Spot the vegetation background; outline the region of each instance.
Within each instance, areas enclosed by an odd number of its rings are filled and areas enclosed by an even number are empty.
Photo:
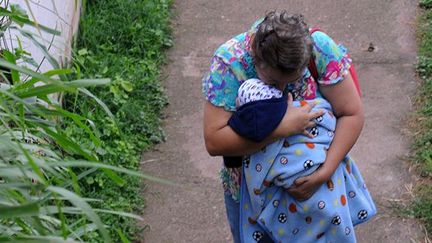
[[[145,204],[140,193],[142,178],[158,180],[150,176],[139,173],[139,160],[142,151],[163,140],[163,133],[159,125],[161,109],[167,104],[159,80],[159,71],[164,59],[164,50],[172,45],[169,26],[171,1],[157,0],[134,1],[130,0],[93,0],[84,2],[78,38],[74,48],[73,62],[70,67],[62,67],[47,51],[38,33],[45,31],[55,34],[60,33],[34,22],[19,5],[11,5],[8,9],[0,7],[0,16],[9,17],[11,21],[4,28],[14,28],[33,41],[46,55],[46,59],[55,68],[45,73],[34,72],[31,66],[36,65],[28,52],[20,46],[12,50],[3,50],[0,59],[1,74],[0,89],[0,173],[0,242],[45,242],[49,241],[124,242],[134,241],[139,230],[134,219],[140,219],[139,215]],[[64,93],[60,102],[54,97],[56,93]],[[32,31],[24,30],[22,26],[33,26]]]
[[[423,80],[419,87],[416,103],[417,107],[417,111],[415,115],[413,124],[414,136],[415,141],[413,145],[413,162],[417,165],[420,176],[425,180],[416,188],[414,201],[408,211],[413,216],[423,219],[425,223],[428,233],[432,235],[432,144],[432,0],[420,0],[419,3],[421,9],[419,19],[417,31],[418,37],[418,54],[419,56],[417,70],[420,77]]]
[[[160,71],[165,59],[164,51],[172,45],[170,26],[170,0],[94,0],[84,2],[74,57],[81,78],[91,78],[106,77],[111,79],[111,83],[105,87],[90,90],[106,104],[114,116],[114,120],[110,119],[101,107],[96,105],[95,101],[80,95],[69,95],[65,97],[66,107],[97,122],[98,130],[102,143],[98,149],[89,139],[82,135],[84,131],[73,126],[68,127],[67,134],[75,138],[82,144],[90,148],[99,155],[104,162],[133,170],[138,172],[141,152],[147,149],[153,144],[163,141],[164,135],[160,127],[160,119],[161,111],[167,104],[160,81]],[[145,206],[145,202],[140,193],[142,182],[140,178],[132,176],[124,177],[125,182],[123,187],[119,188],[115,183],[102,173],[95,173],[82,181],[83,195],[102,200],[93,204],[97,207],[140,213]],[[135,221],[113,215],[105,214],[101,219],[108,225],[113,225],[121,229],[132,240],[141,229],[137,228]],[[110,229],[113,237],[117,236],[116,229]],[[97,235],[93,235],[92,240],[97,239]]]

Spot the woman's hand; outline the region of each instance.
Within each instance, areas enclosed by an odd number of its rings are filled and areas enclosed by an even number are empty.
[[[295,134],[304,134],[308,136],[311,136],[307,130],[307,128],[314,126],[315,122],[313,120],[323,114],[325,110],[317,111],[312,111],[314,104],[307,104],[301,107],[294,107],[292,95],[289,93],[287,110],[282,120],[278,126],[264,141],[257,143],[244,138],[233,131],[227,123],[232,114],[231,112],[226,111],[221,107],[216,107],[207,100],[204,107],[204,136],[206,148],[210,155],[215,156],[223,155],[224,156],[241,156],[257,152],[265,146],[278,140]]]
[[[331,175],[327,172],[321,166],[318,170],[311,174],[307,176],[298,178],[286,191],[297,200],[300,201],[304,201],[310,198],[319,188],[322,184],[326,182],[330,179]]]
[[[325,110],[312,111],[315,104],[310,104],[308,103],[303,106],[299,107],[293,107],[293,98],[290,92],[288,95],[288,105],[287,110],[282,120],[279,125],[274,132],[278,138],[286,137],[297,134],[303,134],[307,136],[312,138],[312,136],[307,129],[315,126],[315,122],[313,120],[318,117],[324,114]]]
[[[305,200],[311,197],[315,191],[333,175],[340,163],[348,153],[358,138],[364,123],[364,115],[361,101],[351,76],[349,73],[344,77],[344,80],[334,85],[323,86],[319,88],[324,96],[332,105],[334,113],[337,118],[337,125],[335,131],[335,135],[327,154],[326,160],[316,172],[308,176],[297,179],[294,183],[288,190],[291,195],[298,200]]]

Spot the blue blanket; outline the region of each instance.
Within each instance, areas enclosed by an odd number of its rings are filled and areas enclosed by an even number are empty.
[[[242,242],[257,242],[266,234],[275,242],[356,242],[353,226],[366,221],[376,214],[376,208],[359,171],[353,160],[348,156],[342,161],[329,181],[320,187],[310,199],[302,202],[297,201],[287,193],[286,188],[290,187],[297,178],[311,174],[325,161],[327,151],[332,141],[336,124],[336,119],[333,114],[331,106],[325,99],[317,99],[311,102],[317,103],[314,109],[325,109],[327,113],[316,119],[317,125],[310,130],[315,138],[309,138],[303,135],[292,136],[278,141],[269,145],[262,150],[244,159],[243,166],[243,174],[241,186],[240,217]],[[294,102],[296,106],[300,106],[301,102]]]

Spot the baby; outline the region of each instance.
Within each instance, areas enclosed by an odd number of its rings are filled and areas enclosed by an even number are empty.
[[[286,102],[281,102],[282,100],[283,92],[272,86],[266,84],[262,81],[258,79],[249,79],[242,83],[238,91],[238,95],[236,101],[236,105],[238,109],[242,109],[241,117],[234,117],[239,114],[234,114],[233,117],[239,119],[231,119],[229,122],[232,127],[240,134],[244,137],[256,142],[260,142],[275,129],[282,118],[286,110]],[[239,167],[242,165],[242,157],[238,156],[224,156],[223,158],[225,166],[228,168]],[[256,101],[270,101],[268,102],[277,101],[270,104],[264,104],[265,106],[271,105],[271,110],[259,108],[260,109],[254,109],[256,105],[261,105],[264,103],[260,102],[256,103]],[[238,120],[247,120],[252,123],[255,122],[261,123],[264,125],[237,123]],[[260,119],[256,122],[255,112],[261,112]],[[265,114],[265,111],[269,111],[273,113],[271,117],[270,114]],[[247,106],[249,106],[254,110],[250,112]],[[277,116],[273,112],[277,110]],[[252,129],[259,127],[256,131]],[[262,118],[267,117],[267,120]]]
[[[316,171],[326,158],[326,153],[333,139],[336,122],[336,118],[333,114],[331,104],[324,99],[320,98],[309,101],[294,101],[293,106],[301,106],[309,102],[315,102],[315,109],[323,109],[327,111],[315,120],[316,126],[310,129],[311,138],[304,135],[294,135],[280,140],[268,145],[263,149],[243,159],[243,174],[241,186],[241,222],[242,228],[241,233],[247,242],[257,241],[266,235],[276,242],[355,242],[354,226],[366,221],[376,214],[376,208],[367,190],[361,175],[354,161],[348,156],[342,161],[328,182],[319,188],[312,197],[303,202],[298,202],[285,191],[300,177],[308,175]],[[258,142],[263,140],[276,128],[286,111],[287,103],[282,91],[257,79],[248,79],[240,86],[237,99],[238,110],[229,121],[231,128],[242,136]]]
[[[262,81],[258,79],[249,79],[242,83],[242,84],[239,88],[237,97],[236,102],[237,108],[247,103],[255,101],[272,99],[273,98],[281,98],[284,93],[275,87],[266,84]]]

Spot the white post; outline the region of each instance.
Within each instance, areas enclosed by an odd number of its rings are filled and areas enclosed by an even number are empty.
[[[81,4],[81,0],[10,0],[8,4],[18,4],[24,9],[25,9],[31,20],[37,22],[37,23],[57,30],[61,32],[61,35],[57,36],[41,31],[41,33],[35,28],[27,27],[27,29],[33,32],[38,36],[42,35],[42,39],[38,39],[41,41],[49,48],[49,53],[63,66],[67,65],[67,60],[70,60],[72,44],[73,40],[78,28]],[[9,46],[17,47],[17,37],[21,40],[23,47],[26,51],[30,52],[33,58],[41,66],[39,71],[43,72],[53,68],[45,58],[44,60],[44,54],[32,42],[21,35],[16,31],[12,31],[5,34]]]

